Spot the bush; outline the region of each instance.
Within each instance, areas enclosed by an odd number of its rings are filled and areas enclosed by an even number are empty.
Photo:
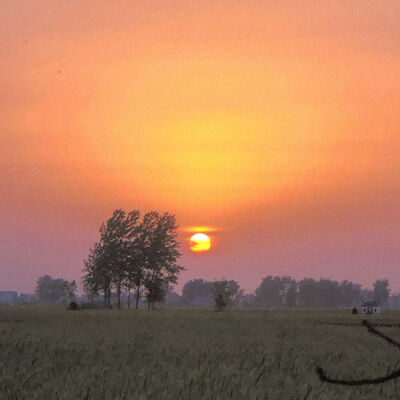
[[[79,308],[78,304],[74,301],[70,302],[70,303],[68,307],[68,310],[79,310]]]
[[[353,307],[352,312],[352,314],[358,314],[358,311],[356,307]]]

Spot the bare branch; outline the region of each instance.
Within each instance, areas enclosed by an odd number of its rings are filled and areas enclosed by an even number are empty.
[[[400,377],[400,369],[381,377],[369,379],[354,380],[344,379],[335,379],[327,377],[324,371],[321,367],[317,367],[316,372],[322,382],[324,382],[341,385],[351,386],[355,386],[373,384],[379,384],[384,383],[393,379]],[[374,326],[378,326],[377,324],[372,325],[367,320],[363,320],[361,325],[367,328],[369,332],[383,339],[390,344],[400,349],[400,343],[391,338],[375,329]],[[388,327],[388,325],[381,324],[380,326]]]
[[[363,385],[372,384],[378,384],[386,382],[396,378],[400,377],[400,369],[399,369],[388,375],[382,377],[370,379],[354,380],[334,379],[327,377],[325,373],[319,366],[316,370],[317,375],[318,373],[319,379],[323,382],[351,386]]]
[[[370,333],[374,334],[379,337],[384,339],[385,340],[389,343],[400,349],[400,343],[389,337],[380,332],[374,328],[372,324],[365,320],[363,320],[362,323],[362,325],[366,327]]]

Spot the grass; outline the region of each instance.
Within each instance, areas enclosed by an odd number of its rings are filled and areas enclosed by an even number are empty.
[[[205,310],[105,310],[69,311],[50,309],[0,307],[0,399],[50,399],[144,399],[172,399],[238,399],[243,400],[270,399],[399,399],[400,379],[381,385],[358,387],[343,387],[319,382],[315,373],[316,366],[322,366],[331,377],[359,378],[381,376],[400,364],[400,352],[383,341],[367,332],[359,323],[365,316],[353,315],[348,311],[228,311],[221,313]],[[388,323],[400,323],[400,312],[386,311],[380,316],[369,316],[369,320]],[[400,328],[382,328],[382,331],[400,340]]]

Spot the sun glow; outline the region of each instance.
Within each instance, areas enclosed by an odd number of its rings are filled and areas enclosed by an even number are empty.
[[[195,233],[190,239],[190,249],[194,252],[202,252],[210,250],[211,245],[210,237],[203,233]]]
[[[184,227],[180,227],[179,230],[183,232],[203,233],[206,232],[216,232],[221,230],[221,228],[213,226],[188,226]]]

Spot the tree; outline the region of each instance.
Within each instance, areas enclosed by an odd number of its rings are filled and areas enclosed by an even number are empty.
[[[361,290],[361,297],[362,301],[373,301],[374,297],[373,290],[365,288]]]
[[[243,309],[250,309],[257,308],[256,299],[255,294],[252,293],[248,294],[241,293],[240,296],[239,304],[238,306]]]
[[[342,304],[346,307],[357,306],[361,302],[362,294],[361,289],[361,285],[359,284],[355,284],[346,280],[345,280],[341,282],[339,289],[340,289],[340,293],[341,303]]]
[[[116,210],[113,215],[102,228],[101,232],[104,242],[108,248],[108,257],[112,273],[112,283],[116,289],[117,295],[117,305],[119,309],[121,305],[120,300],[123,286],[128,283],[129,267],[132,263],[135,256],[135,248],[134,243],[139,230],[137,223],[140,216],[140,212],[135,210],[127,214],[122,210]]]
[[[177,293],[170,287],[165,297],[165,303],[168,305],[178,305],[180,302],[182,297]]]
[[[261,283],[255,292],[256,298],[256,303],[263,307],[282,307],[282,298],[285,294],[285,289],[284,282],[282,282],[281,278],[277,276],[274,277],[270,275],[263,279]]]
[[[151,255],[152,247],[153,234],[156,228],[159,215],[157,212],[150,212],[145,214],[138,230],[137,235],[130,245],[130,257],[128,261],[127,282],[128,291],[135,288],[135,308],[138,309],[139,302],[141,295],[141,287],[144,282],[146,274],[146,270],[149,264],[149,259]]]
[[[36,293],[40,301],[45,301],[56,302],[64,298],[65,298],[65,289],[66,281],[62,279],[52,279],[50,275],[45,275],[38,278],[37,283]]]
[[[213,301],[212,282],[208,282],[202,279],[194,279],[185,283],[185,284],[182,290],[182,294],[183,300],[187,300],[190,304],[203,305],[211,305]]]
[[[65,290],[65,294],[69,301],[72,302],[74,301],[76,297],[77,285],[75,280],[71,281],[66,281],[64,282]]]
[[[163,303],[165,300],[167,294],[170,289],[166,281],[159,277],[155,277],[155,278],[146,283],[146,287],[147,291],[146,294],[146,298],[149,310],[155,309],[154,308],[155,303]]]
[[[89,273],[88,273],[82,277],[82,280],[83,290],[86,295],[89,302],[93,304],[94,299],[98,297],[100,295],[99,292],[98,288],[94,285],[91,284],[90,279],[91,279]]]
[[[233,299],[233,306],[236,307],[241,307],[246,298],[246,296],[243,289],[238,289]]]
[[[100,241],[95,244],[88,257],[84,262],[84,285],[86,289],[91,295],[101,291],[104,295],[105,306],[110,307],[112,288],[115,287],[117,294],[117,304],[119,309],[121,304],[120,300],[123,286],[126,282],[128,272],[127,267],[131,261],[132,241],[134,237],[138,234],[138,221],[140,214],[137,209],[127,214],[123,210],[117,209],[113,214],[106,222],[102,224],[99,230],[100,234]]]
[[[178,275],[184,268],[178,265],[177,261],[181,254],[178,250],[180,244],[177,239],[177,228],[175,216],[168,213],[160,214],[156,212],[145,214],[151,223],[147,225],[147,232],[145,232],[147,239],[147,244],[143,252],[145,259],[145,274],[143,283],[147,291],[146,296],[149,302],[148,305],[149,309],[153,309],[155,302],[158,302],[160,298],[164,298],[170,285],[177,283]]]
[[[295,307],[297,304],[297,299],[298,295],[297,288],[297,284],[296,280],[292,279],[289,276],[289,280],[286,286],[286,303],[288,307]]]
[[[269,275],[263,279],[261,283],[255,292],[256,296],[256,303],[261,307],[267,307],[280,308],[284,306],[292,307],[296,306],[297,300],[297,282],[289,276],[284,276],[282,277]]]
[[[167,213],[161,215],[153,211],[144,215],[143,222],[139,222],[140,216],[139,210],[135,210],[127,214],[122,210],[115,210],[111,218],[101,225],[100,232],[100,239],[90,251],[88,258],[84,261],[83,282],[85,290],[91,297],[103,292],[105,306],[110,307],[111,292],[115,289],[117,296],[117,304],[120,309],[122,289],[126,289],[128,293],[128,307],[130,303],[130,293],[132,289],[136,289],[136,309],[138,305],[142,287],[146,289],[146,297],[150,302],[150,308],[154,308],[154,303],[162,300],[164,291],[170,285],[176,283],[178,275],[183,268],[177,265],[177,259],[181,256],[178,250],[179,244],[177,237],[177,227],[174,216]]]
[[[374,286],[373,293],[373,297],[374,301],[376,301],[383,307],[387,306],[388,304],[389,296],[390,294],[389,283],[388,279],[383,279],[381,280],[376,280],[373,285]]]
[[[239,285],[235,281],[231,280],[230,281],[226,280],[219,281],[213,282],[213,286],[212,289],[214,297],[216,311],[224,311],[225,307],[232,304],[235,296],[239,289]]]
[[[339,282],[327,279],[321,279],[317,284],[319,297],[317,305],[320,307],[329,308],[334,308],[339,306],[341,301],[340,297],[340,293]]]
[[[298,287],[298,294],[299,302],[302,306],[307,307],[313,307],[318,306],[319,301],[319,297],[318,282],[311,278],[305,278],[299,282]]]
[[[109,264],[108,256],[105,244],[98,241],[90,251],[88,258],[84,262],[84,266],[83,273],[84,271],[83,281],[85,289],[88,293],[89,297],[93,297],[100,292],[102,292],[104,296],[104,307],[110,307],[112,278],[112,271]]]
[[[240,290],[240,286],[239,285],[236,281],[232,280],[229,280],[228,282],[228,286],[230,294],[229,298],[228,299],[228,305],[232,305],[235,303],[235,299],[239,296],[240,297],[242,293]]]

